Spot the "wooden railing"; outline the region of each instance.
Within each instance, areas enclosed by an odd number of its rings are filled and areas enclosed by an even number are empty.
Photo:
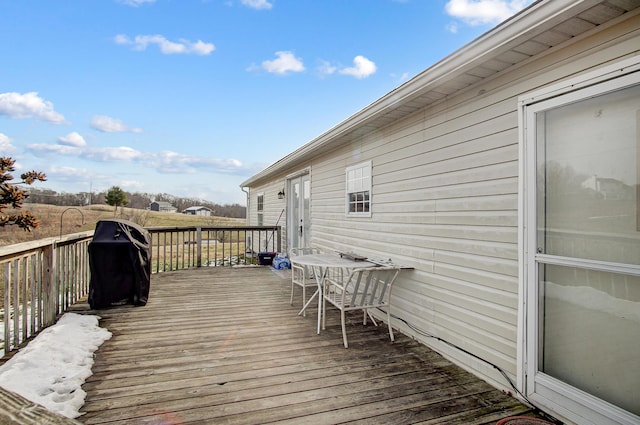
[[[0,247],[0,273],[3,279],[0,288],[0,353],[6,354],[18,348],[36,333],[55,322],[58,316],[67,310],[70,306],[88,295],[90,277],[88,247],[93,235],[92,231]],[[198,267],[206,267],[257,264],[259,252],[281,252],[281,228],[266,226],[245,226],[239,227],[162,227],[147,228],[151,234],[151,269],[154,273]]]
[[[18,347],[29,338],[41,330],[55,322],[59,314],[67,310],[69,306],[88,294],[89,276],[88,245],[93,235],[93,231],[63,236],[59,238],[47,238],[36,241],[17,244],[0,248],[0,272],[4,278],[0,290],[2,301],[0,305],[0,347],[5,354]]]
[[[239,226],[235,227],[157,227],[146,228],[151,232],[152,246],[151,256],[152,260],[152,273],[184,269],[195,267],[209,267],[231,265],[241,265],[256,264],[258,260],[258,254],[262,252],[281,252],[281,228],[277,226]]]

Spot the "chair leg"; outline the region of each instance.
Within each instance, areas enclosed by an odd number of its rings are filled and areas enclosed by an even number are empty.
[[[393,343],[394,341],[394,336],[391,323],[390,306],[387,306],[387,317],[389,332],[390,338]]]
[[[345,315],[345,310],[343,309],[341,309],[341,320],[343,339],[344,347],[347,348],[348,348],[347,336],[346,332]]]
[[[367,308],[364,308],[363,311],[363,325],[365,325],[366,327],[368,319],[370,319],[373,325],[377,327],[378,326],[376,321],[372,314],[371,314]]]
[[[294,291],[294,286],[295,286],[293,282],[293,280],[292,279],[291,286],[291,294],[290,305],[293,305]]]
[[[322,296],[322,330],[325,330],[326,328],[326,305],[325,290],[323,286],[322,294],[318,294]]]
[[[302,290],[303,306],[306,304],[306,282],[303,280]],[[306,317],[306,308],[303,313],[303,317]]]

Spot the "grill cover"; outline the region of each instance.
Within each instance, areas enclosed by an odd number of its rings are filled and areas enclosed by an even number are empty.
[[[137,306],[142,306],[147,303],[150,286],[151,263],[150,258],[151,240],[149,232],[135,223],[125,220],[115,219],[97,221],[93,238],[88,247],[91,276],[90,280],[88,301],[91,309],[100,309],[114,304],[131,303]]]

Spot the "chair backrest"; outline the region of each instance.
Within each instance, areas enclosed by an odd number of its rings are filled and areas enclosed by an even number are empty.
[[[381,266],[379,267],[372,267],[353,269],[350,273],[345,285],[344,299],[344,303],[352,307],[375,306],[384,306],[389,305],[392,286],[400,270],[398,267]]]
[[[319,252],[321,251],[317,248],[307,247],[300,247],[298,248],[292,248],[290,251],[290,256],[317,254],[321,253]]]

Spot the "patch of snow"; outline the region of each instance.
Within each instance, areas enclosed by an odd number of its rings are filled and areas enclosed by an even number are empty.
[[[83,406],[86,394],[80,387],[92,373],[93,354],[103,342],[111,338],[111,333],[103,328],[99,327],[99,316],[65,313],[56,324],[45,329],[38,336],[0,367],[0,386],[16,393],[55,412],[70,418],[80,417],[79,409]]]

